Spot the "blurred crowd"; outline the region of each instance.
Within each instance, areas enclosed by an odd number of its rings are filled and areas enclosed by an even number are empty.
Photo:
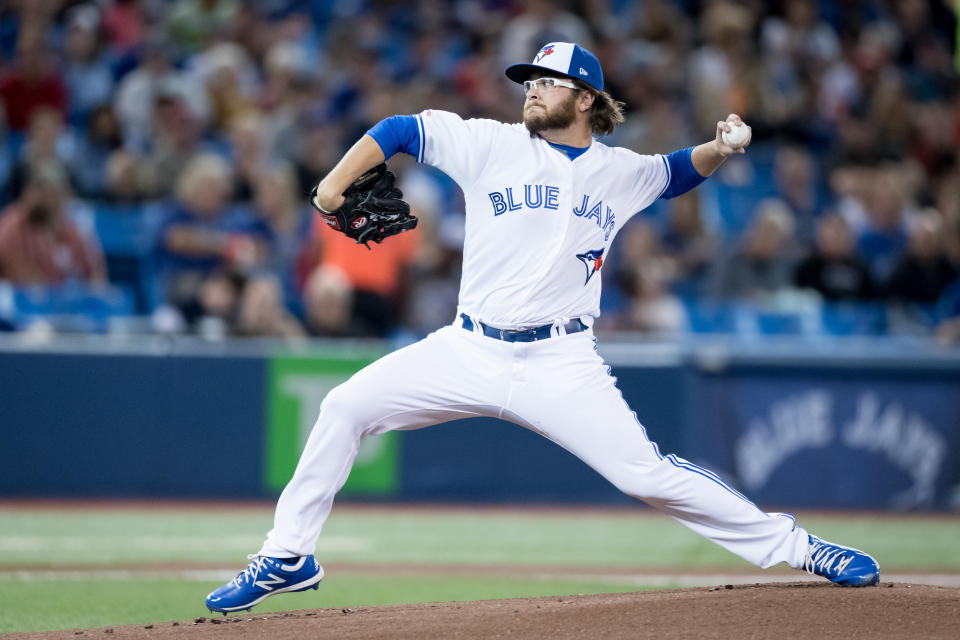
[[[386,0],[7,0],[0,9],[0,279],[16,290],[119,287],[130,292],[134,313],[154,331],[197,332],[209,336],[361,336],[422,335],[454,318],[463,241],[463,201],[458,189],[444,174],[401,155],[391,161],[421,226],[368,250],[316,223],[305,196],[358,137],[383,117],[431,108],[512,122],[519,120],[523,93],[501,73],[507,64],[529,60],[543,42],[577,41],[598,54],[610,94],[627,103],[627,122],[603,142],[646,153],[665,153],[713,138],[717,120],[738,112],[753,128],[753,145],[691,194],[657,203],[626,226],[604,271],[602,329],[676,334],[691,331],[737,331],[937,334],[949,342],[960,337],[960,89],[956,4],[948,0],[641,0],[451,0],[446,2]],[[0,297],[0,326],[23,330],[38,318],[18,316]]]

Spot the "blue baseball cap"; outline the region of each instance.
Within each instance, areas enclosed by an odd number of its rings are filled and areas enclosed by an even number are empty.
[[[577,44],[562,42],[555,42],[546,45],[539,50],[532,63],[528,64],[515,64],[505,68],[505,74],[510,80],[521,84],[528,79],[535,73],[551,72],[582,80],[597,90],[602,92],[604,85],[603,74],[599,61],[594,54]]]

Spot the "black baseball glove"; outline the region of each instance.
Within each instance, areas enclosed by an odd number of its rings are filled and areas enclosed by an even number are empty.
[[[369,249],[369,242],[381,243],[383,239],[417,227],[418,219],[410,214],[410,205],[402,200],[403,194],[395,185],[396,174],[388,170],[384,162],[360,176],[342,193],[345,199],[339,208],[331,212],[324,211],[316,201],[317,187],[312,190],[310,197],[311,204],[330,227],[343,233]]]

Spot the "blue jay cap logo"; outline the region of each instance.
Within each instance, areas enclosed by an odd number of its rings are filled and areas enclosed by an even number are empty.
[[[532,63],[515,64],[505,69],[505,75],[511,80],[520,84],[527,80],[535,73],[540,73],[546,75],[559,75],[579,79],[601,92],[604,87],[603,73],[599,61],[593,53],[575,43],[555,42],[546,45],[539,50]]]

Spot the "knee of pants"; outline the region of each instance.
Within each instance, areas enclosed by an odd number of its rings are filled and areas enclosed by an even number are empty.
[[[658,480],[658,475],[656,471],[656,465],[643,464],[634,462],[617,462],[617,468],[609,471],[604,471],[603,475],[620,491],[633,497],[642,499],[658,497],[663,488]]]
[[[369,405],[369,398],[362,397],[355,392],[349,380],[332,389],[325,397],[321,404],[320,413],[318,424],[320,423],[341,428],[348,428],[360,435],[361,430],[367,426],[364,422],[362,413],[364,408]]]

